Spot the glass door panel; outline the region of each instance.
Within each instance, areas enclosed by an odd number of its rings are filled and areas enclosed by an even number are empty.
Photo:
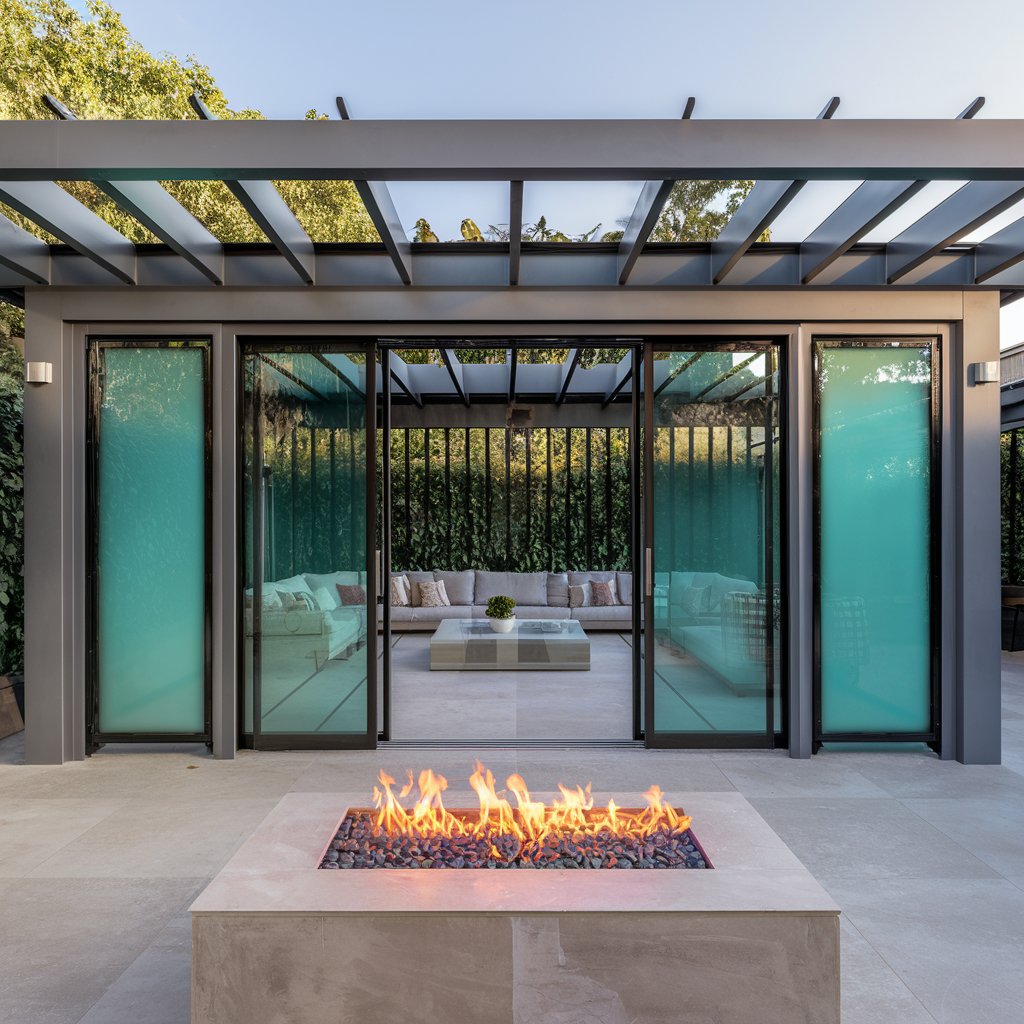
[[[744,343],[680,346],[651,346],[645,358],[644,389],[645,409],[647,597],[645,734],[649,746],[771,746],[781,722],[780,665],[781,634],[778,374],[775,348],[767,344]]]
[[[246,427],[245,456],[245,506],[247,547],[244,572],[245,728],[256,747],[314,747],[373,746],[376,735],[376,572],[372,572],[368,528],[374,494],[372,464],[375,372],[365,350],[282,346],[247,351],[244,357]]]

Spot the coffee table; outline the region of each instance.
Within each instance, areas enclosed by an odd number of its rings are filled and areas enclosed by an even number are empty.
[[[441,622],[430,641],[430,670],[567,670],[588,671],[590,667],[590,640],[577,620],[517,620],[511,632],[502,634],[492,631],[488,619],[446,619]]]

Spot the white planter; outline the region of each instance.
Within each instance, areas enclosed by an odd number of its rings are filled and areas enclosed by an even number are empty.
[[[497,633],[507,633],[511,632],[515,624],[515,615],[505,618],[489,618],[490,625],[492,630]]]

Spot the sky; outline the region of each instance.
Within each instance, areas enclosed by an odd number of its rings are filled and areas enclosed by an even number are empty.
[[[658,118],[679,116],[688,95],[696,96],[695,118],[815,117],[831,95],[842,98],[836,118],[938,118],[954,116],[979,94],[988,101],[979,117],[1024,118],[1019,52],[1024,35],[1024,4],[1007,0],[852,0],[829,4],[802,0],[733,0],[729,4],[686,0],[519,0],[515,3],[459,0],[307,0],[285,4],[268,0],[111,0],[131,32],[148,50],[193,56],[210,67],[233,108],[255,107],[271,118],[301,118],[310,107],[337,117],[334,97],[342,94],[355,118]],[[458,236],[461,218],[471,215],[481,227],[507,222],[507,186],[503,183],[400,183],[390,187],[407,231],[423,215],[442,239]],[[527,183],[523,217],[528,223],[541,214],[567,233],[583,233],[599,223],[608,231],[631,212],[640,183]],[[773,225],[773,238],[801,240],[857,183],[811,183]],[[933,184],[867,238],[891,238],[958,183]],[[1023,299],[1003,309],[1002,345],[1024,341]],[[1023,204],[973,233],[976,241],[1024,214]]]

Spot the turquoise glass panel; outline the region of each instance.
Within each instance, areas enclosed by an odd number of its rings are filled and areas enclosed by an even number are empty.
[[[361,353],[315,352],[285,346],[279,351],[247,354],[244,360],[246,435],[244,444],[246,540],[243,594],[245,679],[243,712],[246,732],[266,736],[326,737],[368,734],[368,601],[375,599],[375,581],[367,581],[366,506],[367,411],[365,359]]]
[[[921,733],[930,729],[931,656],[930,554],[931,540],[931,346],[860,347],[823,345],[817,349],[818,371],[820,546],[820,658],[822,733]]]
[[[203,734],[205,727],[205,548],[205,398],[206,350],[201,347],[100,347],[97,469],[98,586],[97,593],[99,725],[101,733]]]
[[[653,662],[653,724],[656,735],[697,734],[711,747],[722,734],[750,734],[752,745],[765,745],[781,721],[779,697],[781,593],[779,588],[780,548],[778,381],[774,351],[729,344],[720,350],[655,352],[653,363],[653,474],[650,481],[654,531],[652,544],[654,640],[646,649]]]

